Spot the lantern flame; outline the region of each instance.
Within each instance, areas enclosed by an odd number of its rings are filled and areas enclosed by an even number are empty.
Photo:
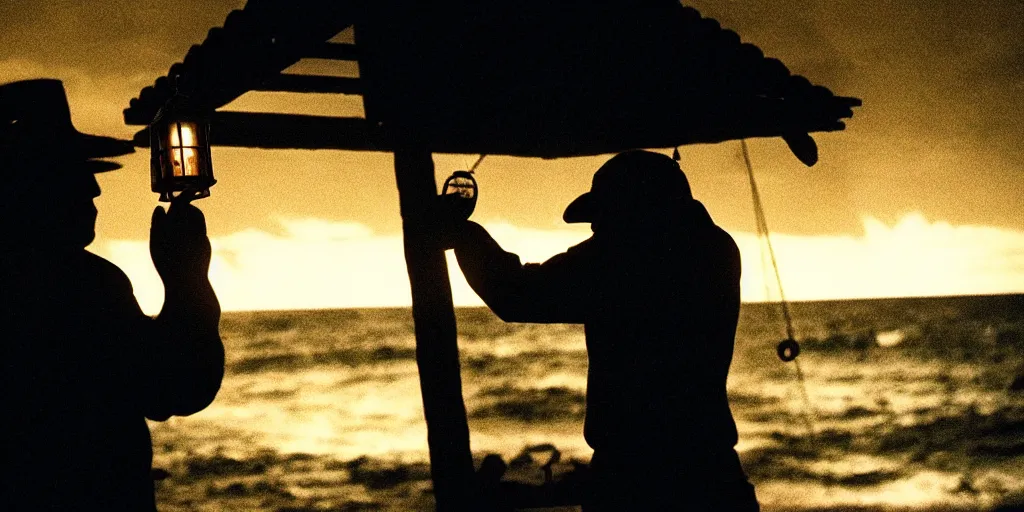
[[[199,168],[196,133],[197,129],[195,123],[181,122],[173,124],[170,133],[171,158],[173,169],[173,176],[177,177],[186,176],[199,176]]]
[[[173,124],[170,133],[170,146],[175,148],[180,147],[193,147],[197,146],[196,139],[196,135],[197,127],[195,123],[187,122],[179,122]]]

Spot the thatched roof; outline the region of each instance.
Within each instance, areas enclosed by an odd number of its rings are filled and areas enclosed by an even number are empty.
[[[737,34],[673,0],[639,2],[623,0],[592,2],[524,0],[517,2],[444,1],[431,3],[378,0],[374,2],[250,0],[244,9],[233,12],[163,78],[141,92],[124,114],[127,124],[145,125],[174,93],[173,82],[202,110],[213,112],[248,91],[316,92],[363,95],[366,119],[228,112],[212,114],[214,144],[271,148],[391,150],[399,140],[413,139],[437,152],[554,157],[609,153],[631,148],[656,148],[757,137],[841,130],[859,100],[839,96],[790,72],[779,60],[764,57],[756,46],[742,42]],[[359,61],[360,78],[306,76],[280,73],[304,57]],[[328,43],[336,34],[354,24],[355,44]]]

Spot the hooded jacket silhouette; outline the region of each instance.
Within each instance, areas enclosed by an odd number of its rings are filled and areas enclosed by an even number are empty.
[[[592,222],[593,237],[540,264],[521,264],[519,257],[503,250],[479,225],[469,222],[454,240],[455,254],[469,284],[499,317],[510,322],[583,323],[589,358],[585,438],[594,451],[593,501],[584,510],[636,510],[689,503],[698,509],[751,510],[758,506],[733,448],[737,441],[737,430],[728,405],[726,386],[740,304],[740,256],[732,237],[713,223],[705,208],[690,195],[690,189],[676,163],[662,155],[638,151],[617,155],[596,173],[592,190],[573,202],[564,214],[567,222]]]

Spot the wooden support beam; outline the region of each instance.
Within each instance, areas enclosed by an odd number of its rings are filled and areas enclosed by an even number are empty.
[[[669,148],[686,144],[711,143],[742,138],[775,137],[791,133],[807,133],[842,130],[845,125],[839,120],[850,116],[855,100],[848,98],[831,98],[826,102],[807,109],[795,109],[785,101],[762,98],[748,101],[709,101],[704,104],[676,104],[674,110],[643,118],[637,123],[612,126],[583,119],[558,118],[559,122],[539,123],[521,109],[501,117],[469,119],[464,123],[424,123],[416,127],[423,145],[439,153],[480,154],[551,158],[615,153],[632,148]],[[228,112],[213,112],[211,137],[213,145],[281,149],[316,149],[393,151],[395,147],[394,131],[386,124],[378,124],[366,119],[290,114]],[[136,136],[138,147],[148,147],[148,135],[143,131]]]
[[[265,79],[258,85],[251,89],[255,91],[290,92],[303,93],[363,94],[362,82],[357,78],[328,76],[285,74],[280,74]]]
[[[310,58],[349,61],[358,61],[360,54],[356,45],[348,43],[337,43],[325,42],[313,48],[305,57]]]
[[[371,151],[391,151],[391,145],[381,132],[365,119],[305,115],[238,112],[214,112],[211,118],[211,144],[215,146],[246,147],[269,149],[325,149]],[[136,133],[133,140],[136,147],[149,147],[148,127]]]
[[[433,206],[437,191],[431,152],[421,148],[405,148],[394,152],[395,168],[403,226],[405,255],[412,293],[412,309],[416,338],[416,354],[427,430],[436,508],[440,512],[474,512],[473,464],[470,449],[468,425],[462,391],[454,309],[444,250],[436,243]]]

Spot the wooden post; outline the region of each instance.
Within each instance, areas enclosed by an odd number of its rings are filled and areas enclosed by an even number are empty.
[[[416,355],[428,434],[431,469],[437,512],[472,511],[473,491],[473,465],[469,442],[469,432],[462,392],[454,309],[444,250],[437,245],[432,221],[433,207],[437,192],[431,153],[425,149],[408,147],[394,152],[395,168],[403,226],[405,255],[412,293],[412,308],[416,338]]]

